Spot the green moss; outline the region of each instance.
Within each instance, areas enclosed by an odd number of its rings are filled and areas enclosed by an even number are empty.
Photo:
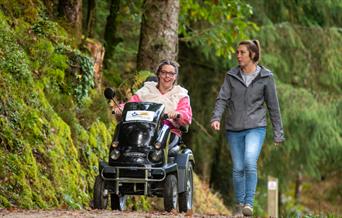
[[[67,52],[61,52],[59,45],[69,42],[65,39],[65,31],[58,32],[59,25],[35,13],[31,7],[40,5],[40,1],[32,1],[27,10],[22,9],[18,1],[14,1],[13,6],[7,2],[0,7],[6,11],[6,16],[0,11],[0,148],[0,182],[5,185],[0,185],[0,207],[42,208],[59,207],[67,205],[72,208],[80,208],[89,205],[94,179],[97,172],[98,159],[106,157],[113,127],[106,110],[106,103],[102,96],[95,91],[86,97],[92,86],[92,74],[88,74],[92,68],[92,63],[90,58],[76,50],[71,49]],[[82,98],[86,99],[82,108],[76,91],[76,87],[81,87]],[[73,64],[79,65],[78,70],[72,72]],[[86,77],[80,77],[82,71],[88,73]],[[15,25],[9,26],[12,21],[16,21]],[[96,115],[101,112],[101,116]]]
[[[20,0],[13,1],[9,0],[5,0],[1,1],[1,8],[6,14],[8,16],[12,19],[23,17],[24,17],[26,21],[31,22],[32,22],[38,18],[39,9],[40,1],[38,0],[30,0],[32,1]]]
[[[94,123],[93,124],[89,131],[89,141],[88,139],[89,144],[89,148],[90,150],[88,151],[89,157],[89,163],[91,168],[93,168],[93,174],[94,172],[94,167],[98,165],[97,161],[95,161],[99,158],[104,160],[109,151],[108,148],[110,144],[111,140],[111,135],[108,131],[106,127],[102,122],[98,121]]]
[[[110,126],[113,120],[113,116],[108,109],[109,108],[107,100],[104,97],[102,93],[100,93],[96,90],[90,90],[89,94],[89,98],[87,98],[82,102],[82,106],[77,110],[77,114],[76,115],[81,124],[85,129],[89,129],[93,122],[99,121],[103,122],[106,126]]]
[[[31,28],[31,29],[37,36],[44,37],[48,38],[53,41],[68,41],[67,38],[67,34],[65,30],[58,25],[58,23],[48,20],[48,18],[46,17],[39,17],[33,24]]]
[[[0,67],[1,71],[13,73],[11,74],[16,77],[17,80],[24,80],[28,83],[32,83],[32,79],[30,73],[27,56],[24,51],[16,41],[16,38],[6,21],[7,19],[0,10]]]
[[[0,195],[0,207],[4,207],[7,208],[11,207],[11,206],[10,202],[5,198],[7,197],[3,197],[5,196]]]

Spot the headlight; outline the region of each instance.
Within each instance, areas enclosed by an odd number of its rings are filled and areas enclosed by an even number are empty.
[[[161,160],[163,152],[161,151],[163,150],[154,150],[156,151],[152,151],[149,156],[150,156],[150,159],[155,162],[157,162]]]
[[[160,149],[161,147],[161,143],[160,142],[156,142],[154,145],[156,149]]]
[[[120,157],[120,153],[119,150],[115,149],[113,149],[110,155],[111,159],[116,160]]]

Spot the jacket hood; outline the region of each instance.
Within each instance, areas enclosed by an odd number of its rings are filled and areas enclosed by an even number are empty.
[[[180,98],[189,96],[188,95],[188,90],[184,88],[179,85],[175,85],[167,94],[168,95],[176,95],[180,97]],[[157,86],[158,83],[153,81],[149,81],[144,83],[144,87],[149,93],[153,93],[160,94],[160,92]],[[143,91],[145,90],[143,89],[142,89]],[[141,92],[140,89],[139,92]]]
[[[266,77],[271,76],[274,74],[270,70],[261,65],[259,65],[261,69],[260,74],[261,77]],[[238,66],[236,67],[235,67],[228,71],[227,74],[234,76],[239,76],[239,74],[241,70],[239,66]]]
[[[157,82],[145,82],[143,87],[136,92],[135,94],[143,101],[151,102],[160,103],[165,105],[165,110],[167,113],[172,111],[176,111],[178,103],[181,99],[185,97],[189,98],[188,93],[188,91],[184,88],[178,85],[174,86],[170,91],[164,94],[161,94],[159,90],[156,86],[157,86]]]

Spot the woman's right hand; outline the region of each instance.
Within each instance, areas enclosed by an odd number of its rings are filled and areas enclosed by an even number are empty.
[[[211,126],[214,130],[219,131],[220,129],[220,121],[213,121],[211,124]]]
[[[113,109],[113,113],[114,112],[116,116],[121,116],[122,114],[122,112],[120,108],[118,107],[114,107]]]

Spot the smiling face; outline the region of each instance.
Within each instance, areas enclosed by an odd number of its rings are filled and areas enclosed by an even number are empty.
[[[175,67],[171,65],[163,65],[160,70],[158,74],[159,82],[159,87],[162,92],[170,90],[173,86],[177,78],[177,75]]]
[[[255,54],[250,52],[247,47],[248,46],[241,44],[243,45],[239,45],[236,52],[237,58],[237,60],[241,68],[244,68],[252,64],[255,64],[253,60],[251,59],[253,58]]]

